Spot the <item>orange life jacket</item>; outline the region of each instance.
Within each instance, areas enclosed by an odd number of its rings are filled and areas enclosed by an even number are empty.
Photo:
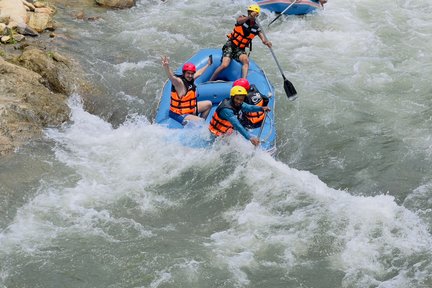
[[[235,115],[239,116],[240,110],[242,108],[235,109],[231,104],[231,100],[229,99],[224,99],[219,105],[216,110],[210,122],[209,128],[210,132],[214,134],[215,136],[219,136],[232,133],[234,127],[233,126],[228,120],[223,120],[225,119],[220,118],[219,114],[221,110],[225,108],[233,110]]]
[[[245,100],[246,104],[254,105],[262,107],[267,105],[269,101],[268,97],[265,96],[260,93],[254,85],[252,85],[252,89],[249,92]],[[252,112],[244,113],[243,116],[244,124],[249,127],[252,128],[256,128],[262,126],[260,125],[265,118],[265,114],[262,110],[258,112]]]
[[[170,110],[175,113],[180,115],[189,114],[196,114],[197,102],[196,87],[194,83],[189,82],[185,79],[183,75],[180,76],[186,89],[186,94],[182,97],[180,97],[175,89],[174,85],[171,86],[171,93]]]
[[[253,112],[245,113],[245,117],[253,124],[257,124],[263,121],[265,116],[264,112],[262,111],[258,111],[260,112]],[[264,103],[263,99],[262,98],[254,105],[262,107]]]
[[[260,31],[259,28],[256,23],[252,26],[251,24],[251,20],[250,19],[248,20],[242,24],[235,24],[235,26],[233,32],[227,35],[227,36],[231,41],[236,46],[241,49],[245,49],[256,35],[258,35]]]

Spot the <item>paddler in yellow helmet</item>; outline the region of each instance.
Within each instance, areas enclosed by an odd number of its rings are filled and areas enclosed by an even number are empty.
[[[239,118],[242,113],[266,111],[270,111],[270,108],[266,106],[258,106],[247,104],[244,101],[248,93],[244,87],[238,86],[233,86],[230,91],[230,97],[222,101],[217,108],[211,120],[209,128],[210,132],[216,137],[232,133],[234,129],[237,131],[255,146],[260,145],[260,141],[257,137],[252,137],[244,126],[240,123]]]
[[[218,80],[217,78],[220,72],[228,67],[232,59],[234,59],[242,63],[242,78],[246,78],[248,73],[249,65],[249,57],[245,50],[248,46],[251,52],[252,39],[258,35],[263,44],[271,48],[272,47],[272,43],[266,39],[265,35],[262,33],[260,28],[256,21],[260,13],[260,8],[257,4],[248,5],[248,15],[243,15],[238,18],[233,30],[230,34],[227,35],[228,39],[222,49],[223,56],[221,65],[217,68],[210,79],[210,81]]]

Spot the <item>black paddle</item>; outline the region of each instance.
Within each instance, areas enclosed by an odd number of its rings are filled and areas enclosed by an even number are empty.
[[[280,17],[293,5],[297,2],[297,0],[293,0],[295,1],[293,2],[285,9],[276,17],[268,24],[268,27]]]
[[[298,97],[296,97],[297,92],[293,84],[287,79],[286,78],[281,67],[277,58],[272,48],[270,46],[269,48],[274,59],[277,65],[284,80],[284,89],[287,96],[290,101],[294,100]],[[267,39],[268,42],[268,39],[264,31],[258,21],[256,21],[256,22],[261,29],[261,31],[266,39]]]

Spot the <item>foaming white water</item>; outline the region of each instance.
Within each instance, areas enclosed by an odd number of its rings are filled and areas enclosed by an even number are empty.
[[[216,144],[217,150],[190,146],[207,144],[209,133],[207,128],[197,129],[170,130],[157,125],[151,125],[145,117],[133,117],[116,129],[100,118],[84,111],[78,96],[71,98],[70,104],[72,112],[71,123],[61,129],[48,129],[45,134],[56,143],[55,152],[57,159],[69,167],[77,179],[75,186],[69,187],[59,183],[41,183],[38,193],[29,203],[19,209],[13,223],[0,234],[0,246],[7,250],[18,245],[28,252],[45,245],[63,233],[87,233],[100,236],[109,241],[119,241],[123,236],[110,234],[107,224],[117,226],[118,229],[135,230],[135,233],[144,237],[152,237],[152,232],[133,219],[113,215],[108,207],[127,197],[134,200],[141,214],[156,213],[161,206],[165,208],[179,204],[172,202],[162,194],[156,194],[150,191],[153,185],[162,185],[191,167],[198,165],[205,167],[213,163],[220,163],[219,153],[228,153],[233,149],[250,153],[250,144],[239,137],[233,139],[234,145]],[[202,141],[189,141],[200,137]]]
[[[208,150],[187,140],[193,137],[206,139],[204,130],[171,131],[149,123],[145,117],[133,117],[118,128],[82,110],[80,104],[72,104],[73,122],[62,130],[50,129],[46,135],[57,144],[55,151],[58,160],[70,168],[70,179],[47,183],[42,181],[37,194],[19,209],[12,223],[0,233],[0,255],[16,265],[0,265],[0,279],[15,281],[27,259],[21,255],[45,254],[46,245],[66,250],[69,254],[42,259],[44,265],[66,261],[60,265],[69,272],[71,259],[75,265],[82,262],[80,248],[107,243],[138,242],[131,255],[125,253],[128,265],[114,264],[106,269],[117,272],[119,266],[135,267],[129,261],[136,254],[153,249],[156,256],[137,260],[138,274],[147,268],[154,277],[136,283],[135,287],[207,287],[211,280],[223,279],[225,286],[282,287],[331,287],[430,288],[432,275],[430,234],[431,210],[430,160],[432,155],[430,106],[431,36],[431,3],[427,1],[330,0],[322,13],[304,18],[284,17],[266,30],[287,76],[294,83],[300,95],[298,101],[286,104],[280,75],[268,50],[256,39],[251,57],[266,71],[277,90],[277,128],[280,141],[290,144],[280,148],[295,167],[324,167],[315,174],[335,180],[337,187],[356,186],[356,191],[333,190],[311,173],[293,169],[261,152],[251,152],[250,145],[236,137],[231,145],[218,143]],[[98,48],[96,61],[86,54],[107,85],[131,106],[128,111],[150,106],[166,77],[160,66],[160,54],[171,55],[172,67],[177,67],[197,50],[206,47],[221,47],[237,16],[251,2],[223,0],[210,3],[206,1],[138,1],[138,7],[128,10],[107,12],[107,21],[94,24],[110,31],[103,33],[78,33],[94,43],[98,34],[113,45]],[[401,207],[392,196],[360,197],[351,194],[376,195],[386,191],[398,196],[393,190],[409,194]],[[132,286],[129,275],[122,274],[114,286]],[[69,238],[78,239],[79,249],[67,251]],[[261,18],[265,26],[275,15],[263,11]],[[166,250],[179,254],[167,256],[173,263],[160,261]],[[114,254],[121,245],[103,251],[104,256]],[[181,223],[198,229],[182,233]],[[193,285],[175,285],[187,278]],[[181,250],[188,241],[193,244],[182,254]],[[216,210],[213,215],[202,213],[197,206],[206,212]],[[362,190],[362,182],[373,183]],[[76,274],[84,279],[87,274],[81,272]]]
[[[430,260],[432,244],[432,238],[425,223],[416,215],[409,210],[396,204],[392,196],[360,197],[351,195],[345,191],[331,189],[309,172],[292,169],[269,157],[257,157],[252,160],[246,169],[250,172],[247,181],[253,195],[252,201],[244,207],[234,209],[225,213],[225,217],[231,224],[230,228],[213,234],[209,243],[221,264],[229,267],[240,285],[250,284],[249,276],[243,271],[248,270],[272,269],[285,271],[287,275],[294,277],[298,269],[312,269],[322,261],[328,264],[322,268],[331,271],[344,271],[343,287],[368,287],[372,286],[387,287],[413,287],[427,281],[432,268]],[[422,258],[425,254],[427,259],[420,265],[412,267],[408,259]],[[415,272],[416,279],[408,275]]]
[[[132,63],[128,62],[119,64],[115,66],[118,70],[119,76],[124,77],[126,76],[125,73],[126,72],[133,70],[137,70],[141,71],[143,68],[154,67],[155,67],[155,63],[152,61],[147,61],[140,61],[136,63]]]
[[[426,226],[420,218],[405,208],[397,205],[392,196],[360,197],[350,195],[347,191],[333,190],[311,173],[290,168],[262,151],[255,151],[241,137],[233,138],[231,144],[219,143],[207,148],[191,147],[185,139],[192,137],[205,138],[207,129],[170,130],[150,123],[143,117],[132,118],[116,129],[103,120],[84,111],[78,100],[74,98],[71,124],[61,129],[49,129],[46,135],[56,143],[55,153],[58,159],[70,168],[77,178],[75,186],[48,183],[41,186],[37,195],[19,210],[12,224],[0,234],[1,252],[7,254],[17,249],[29,254],[36,253],[56,240],[75,235],[99,237],[110,243],[154,238],[163,229],[169,231],[172,227],[147,227],[143,218],[132,217],[125,206],[118,210],[113,208],[127,198],[133,201],[133,214],[146,215],[158,215],[169,208],[185,205],[189,196],[186,190],[173,201],[169,191],[155,190],[193,168],[201,170],[207,178],[220,169],[227,169],[225,162],[230,159],[237,159],[232,172],[216,186],[207,188],[208,194],[202,196],[209,204],[223,196],[241,181],[242,185],[237,192],[252,195],[244,205],[235,205],[220,212],[230,226],[214,233],[203,244],[214,257],[216,267],[231,271],[234,283],[239,286],[251,284],[251,274],[245,271],[273,270],[295,277],[296,270],[315,269],[320,261],[325,261],[328,271],[342,271],[344,287],[363,287],[373,285],[384,287],[403,287],[423,280],[432,269],[431,258],[432,240]],[[174,264],[167,270],[161,270],[150,286],[155,287],[173,280],[173,272],[181,270],[192,279],[202,265],[189,258],[184,265]],[[408,263],[424,256],[424,264],[413,267]],[[409,273],[415,273],[417,278],[412,278]],[[186,177],[183,181],[193,181]]]

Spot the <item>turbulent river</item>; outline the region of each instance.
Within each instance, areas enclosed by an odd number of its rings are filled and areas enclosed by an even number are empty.
[[[88,73],[87,79],[109,92],[98,100],[97,115],[86,113],[78,95],[70,96],[71,121],[62,127],[46,129],[44,138],[22,147],[12,155],[0,159],[0,287],[200,287],[415,288],[432,287],[432,75],[432,2],[422,0],[330,0],[323,11],[304,17],[284,17],[267,27],[275,15],[263,10],[260,18],[287,77],[295,86],[299,94],[297,101],[289,101],[283,91],[283,80],[268,49],[257,39],[251,56],[266,72],[276,91],[277,154],[273,157],[254,149],[240,137],[229,144],[218,143],[208,148],[193,148],[181,144],[182,140],[207,131],[172,131],[152,123],[165,78],[160,55],[170,55],[172,67],[176,68],[202,48],[222,46],[237,17],[251,2],[225,0],[155,1],[138,0],[136,7],[126,10],[105,10],[95,7],[85,11],[87,15],[100,15],[103,19],[93,22],[74,20],[68,7],[59,4],[57,16],[60,51],[66,52],[79,61]]]

